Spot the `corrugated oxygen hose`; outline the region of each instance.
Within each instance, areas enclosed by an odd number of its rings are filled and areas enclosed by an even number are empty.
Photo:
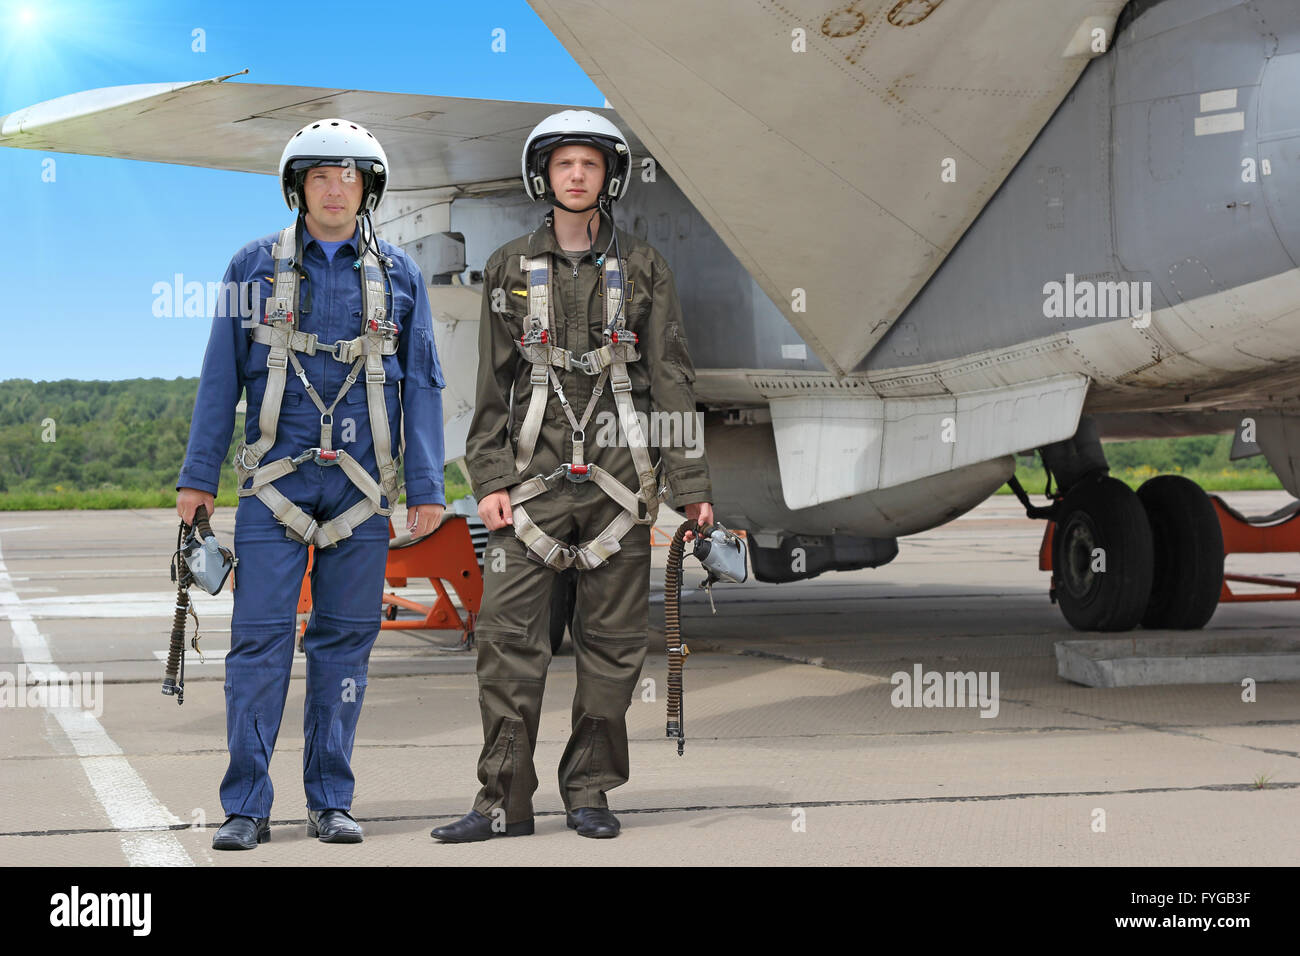
[[[183,705],[184,693],[184,640],[185,620],[187,613],[193,615],[188,590],[193,580],[191,573],[182,556],[182,546],[190,528],[182,519],[178,532],[177,546],[172,559],[171,578],[178,584],[178,588],[165,673],[161,692],[165,695],[176,697],[178,705]],[[195,510],[193,527],[201,538],[213,536],[205,506],[201,505]]]
[[[187,588],[183,586],[178,588],[165,675],[162,688],[163,695],[176,696],[178,705],[183,705],[184,693],[183,666],[183,644],[186,614],[189,610],[189,597]],[[178,669],[180,674],[178,683]]]
[[[691,651],[681,640],[680,629],[680,598],[682,567],[685,544],[685,535],[688,531],[698,533],[699,527],[695,519],[688,519],[677,530],[671,542],[665,573],[665,635],[668,658],[668,692],[666,737],[677,737],[677,751],[679,756],[683,755],[685,739],[684,732],[682,671],[684,661]]]

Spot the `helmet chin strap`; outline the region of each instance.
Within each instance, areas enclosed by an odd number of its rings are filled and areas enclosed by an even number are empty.
[[[572,213],[579,214],[596,209],[601,203],[602,192],[597,198],[596,202],[589,206],[582,209],[573,209],[567,205],[555,194],[555,203],[567,211]]]

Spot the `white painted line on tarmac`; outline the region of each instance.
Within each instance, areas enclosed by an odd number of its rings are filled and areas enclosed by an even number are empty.
[[[135,592],[80,594],[63,594],[56,597],[43,597],[29,598],[24,601],[24,608],[31,619],[83,619],[172,618],[175,605],[175,590],[168,592]],[[205,615],[230,616],[233,612],[233,595],[227,591],[215,596],[200,595],[192,602],[201,622]]]
[[[204,648],[202,660],[194,650],[185,650],[185,664],[190,665],[197,665],[225,659],[228,653],[228,649],[212,649]],[[158,661],[165,662],[170,651],[156,650],[152,653]]]
[[[136,828],[137,832],[121,834],[122,849],[130,866],[191,866],[193,861],[173,833],[163,828],[183,822],[158,801],[93,713],[76,707],[47,706],[80,758],[80,765],[112,826],[119,829]],[[0,616],[8,620],[13,631],[14,643],[20,650],[27,668],[43,675],[57,674],[60,670],[52,662],[49,646],[13,586],[0,550]],[[140,832],[139,828],[159,827],[159,832]]]

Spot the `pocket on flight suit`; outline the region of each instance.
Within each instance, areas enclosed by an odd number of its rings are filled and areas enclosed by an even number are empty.
[[[648,527],[635,525],[620,541],[620,551],[614,554],[608,564],[596,570],[583,572],[579,579],[577,610],[579,638],[585,646],[582,665],[597,677],[622,682],[634,681],[644,661],[648,646],[649,590],[650,557]]]
[[[528,603],[521,589],[521,570],[527,570],[528,560],[523,546],[510,528],[490,532],[484,548],[483,563],[484,592],[476,625],[476,634],[480,642],[492,642],[514,645],[526,645],[529,641],[529,623],[519,611],[521,604]]]
[[[445,382],[438,363],[435,358],[435,343],[430,331],[422,326],[417,326],[412,330],[411,347],[415,350],[410,362],[414,384],[421,388],[445,388]]]

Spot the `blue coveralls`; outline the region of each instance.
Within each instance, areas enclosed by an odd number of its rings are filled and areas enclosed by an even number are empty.
[[[238,559],[230,649],[225,661],[229,766],[220,787],[225,813],[268,818],[274,794],[268,770],[287,694],[295,645],[296,606],[307,560],[307,546],[289,538],[262,500],[242,497],[237,508],[234,550]],[[315,551],[312,574],[313,611],[304,636],[307,665],[303,771],[308,808],[350,810],[355,783],[349,762],[367,680],[368,656],[379,631],[388,535],[386,517],[374,515],[334,548]],[[434,345],[429,304],[420,270],[400,248],[379,240],[379,250],[396,260],[388,271],[392,292],[388,315],[399,327],[399,351],[384,358],[391,447],[396,456],[404,423],[406,504],[445,504],[443,482],[444,453],[441,391],[444,382]],[[221,296],[205,355],[186,456],[177,485],[216,494],[221,464],[227,454],[239,395],[247,390],[246,442],[256,441],[269,346],[253,343],[229,297]],[[362,297],[357,261],[360,235],[340,246],[331,262],[302,222],[303,255],[298,328],[328,343],[355,338],[361,331]],[[308,462],[273,486],[320,522],[335,517],[363,497],[340,468]],[[275,444],[261,460],[266,464],[320,445],[320,414],[290,366]],[[363,374],[334,411],[333,441],[377,478]],[[259,282],[263,315],[272,293],[274,266],[271,251],[278,232],[246,244],[231,260],[225,283]],[[306,374],[328,407],[342,386],[350,367],[323,353],[298,355]]]

